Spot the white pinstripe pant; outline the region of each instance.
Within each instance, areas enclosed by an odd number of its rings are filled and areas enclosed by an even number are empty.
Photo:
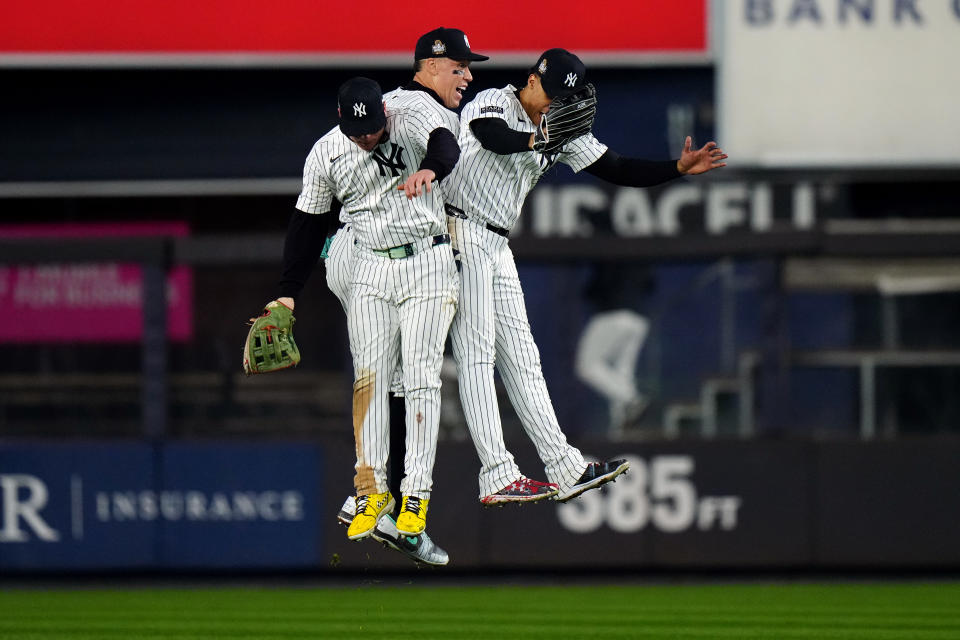
[[[347,313],[353,276],[354,233],[351,225],[347,225],[337,231],[328,250],[327,258],[325,260],[326,280],[328,287],[336,296]]]
[[[548,480],[559,484],[562,492],[579,480],[587,465],[579,449],[569,444],[558,423],[542,372],[539,352],[532,335],[526,312],[522,289],[508,239],[486,229],[482,223],[450,217],[448,223],[455,249],[461,252],[462,269],[461,276],[460,306],[451,328],[453,354],[457,363],[461,400],[468,427],[482,464],[479,480],[480,497],[495,493],[521,476],[512,454],[505,447],[494,381],[495,364],[524,429],[544,463]]]
[[[325,261],[326,280],[328,287],[340,302],[346,315],[348,308],[353,283],[354,255],[354,240],[355,236],[352,226],[348,224],[337,231],[328,250],[328,256]],[[403,396],[402,369],[399,360],[391,383],[390,392],[396,396]]]
[[[356,480],[358,495],[387,492],[387,460],[389,452],[389,422],[388,391],[400,355],[402,363],[406,410],[406,432],[405,475],[401,483],[402,494],[430,498],[439,427],[440,407],[440,374],[446,337],[457,306],[459,280],[450,245],[443,244],[420,249],[412,256],[400,259],[381,258],[360,245],[355,245],[353,281],[347,315],[351,350],[354,360],[354,425],[357,451]]]

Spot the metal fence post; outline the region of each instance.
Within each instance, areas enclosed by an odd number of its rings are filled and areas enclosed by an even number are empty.
[[[159,439],[166,435],[168,412],[167,332],[167,275],[171,251],[170,240],[165,238],[161,250],[149,260],[144,260],[142,264],[142,308],[143,316],[141,382],[141,404],[143,433],[146,438]]]

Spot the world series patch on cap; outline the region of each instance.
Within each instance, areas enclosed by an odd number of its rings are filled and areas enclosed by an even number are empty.
[[[439,27],[423,35],[418,39],[415,50],[415,60],[446,57],[458,61],[480,61],[489,60],[488,56],[483,55],[472,52],[469,41],[465,33],[459,29]]]
[[[577,92],[585,86],[586,82],[585,78],[586,72],[585,65],[577,56],[562,48],[556,48],[545,51],[538,59],[538,63],[530,70],[537,73],[541,79],[541,84],[548,97],[552,98],[563,97]]]

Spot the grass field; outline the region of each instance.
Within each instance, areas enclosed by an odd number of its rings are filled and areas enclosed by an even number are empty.
[[[610,640],[622,638],[907,639],[960,639],[960,582],[827,584],[751,583],[694,585],[496,586],[419,585],[415,582],[393,586],[365,583],[347,587],[287,588],[210,588],[158,589],[138,587],[124,590],[0,589],[0,638],[13,640],[54,639],[190,639],[393,638],[397,640],[458,639],[584,638]]]

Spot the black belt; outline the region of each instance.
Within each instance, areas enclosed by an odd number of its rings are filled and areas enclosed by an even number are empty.
[[[416,245],[419,243],[409,243],[393,247],[388,249],[376,250],[371,251],[376,255],[393,259],[398,259],[413,256],[416,252]],[[450,243],[450,234],[441,234],[432,237],[432,246],[435,246]]]
[[[448,216],[463,219],[469,219],[469,216],[461,209],[449,204],[445,204],[445,209]],[[508,237],[510,232],[506,229],[492,224],[488,222],[484,224],[487,229],[503,237]]]
[[[486,228],[491,231],[499,235],[504,237],[508,237],[510,232],[506,228],[499,227],[490,223],[486,223]]]

